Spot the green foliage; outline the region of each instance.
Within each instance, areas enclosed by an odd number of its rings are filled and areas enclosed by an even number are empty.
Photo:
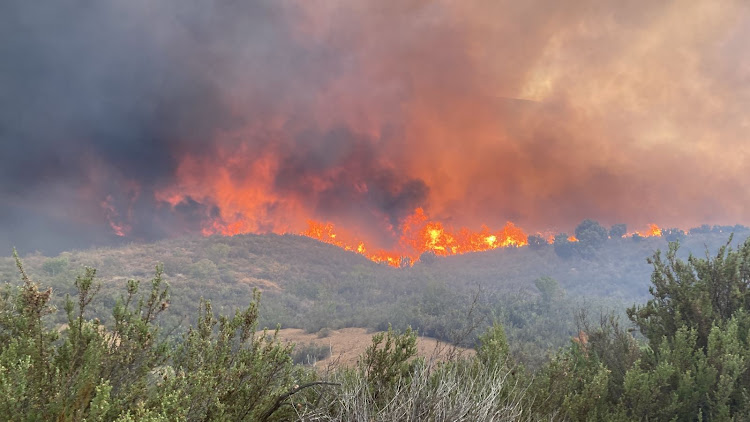
[[[190,275],[195,278],[201,280],[210,280],[218,278],[219,272],[218,268],[212,260],[204,258],[190,265],[187,270]]]
[[[703,259],[691,255],[686,262],[677,257],[678,243],[671,243],[665,261],[659,251],[648,261],[653,265],[652,286],[649,290],[653,298],[643,306],[634,306],[628,310],[628,315],[632,321],[638,325],[643,335],[647,337],[652,348],[658,351],[662,338],[671,339],[679,328],[685,327],[696,330],[698,346],[705,349],[714,323],[722,324],[733,316],[736,311],[750,309],[750,240],[738,250],[734,252],[728,244],[720,248],[714,259],[707,258]]]
[[[147,292],[139,297],[140,281],[127,281],[126,295],[113,304],[111,325],[105,325],[98,318],[90,319],[85,314],[101,286],[95,282],[96,270],[88,268],[75,280],[77,299],[66,298],[63,305],[68,322],[60,332],[46,328],[45,318],[55,311],[49,304],[53,290],[41,291],[27,274],[18,256],[13,254],[24,285],[14,290],[5,288],[0,297],[0,420],[47,420],[70,421],[99,420],[263,420],[288,419],[289,408],[282,408],[285,401],[298,391],[295,385],[312,378],[313,374],[299,370],[292,363],[290,346],[282,346],[275,334],[256,333],[260,294],[256,293],[248,307],[231,318],[215,317],[208,302],[200,305],[197,325],[189,330],[177,345],[168,344],[160,335],[156,321],[169,305],[169,288],[162,279],[162,266],[158,266]]]
[[[558,410],[568,420],[744,420],[750,412],[749,388],[750,384],[750,315],[747,310],[750,305],[750,241],[746,241],[738,250],[733,250],[728,243],[713,257],[697,258],[691,255],[685,262],[677,257],[678,244],[671,244],[665,260],[657,251],[649,261],[653,267],[651,298],[645,305],[628,308],[628,316],[646,338],[648,346],[639,347],[633,338],[612,317],[603,319],[599,327],[584,326],[572,346],[558,354],[539,376],[534,386],[537,396],[549,397],[536,408],[541,414],[552,414]]]
[[[385,392],[392,392],[401,379],[408,379],[413,368],[416,363],[413,359],[417,351],[416,346],[417,334],[409,327],[401,335],[389,327],[387,332],[379,333],[373,336],[372,343],[363,354],[358,364],[358,370],[367,382],[376,398],[382,398]]]
[[[479,344],[477,348],[477,358],[484,366],[489,367],[500,365],[506,365],[510,356],[510,349],[506,338],[504,329],[502,325],[496,322],[482,335],[479,338]]]
[[[65,256],[58,256],[60,257],[46,259],[42,265],[42,270],[49,276],[55,276],[61,273],[66,270],[69,264],[69,259]]]
[[[562,293],[561,289],[558,282],[554,279],[550,277],[541,277],[535,280],[534,284],[540,292],[542,299],[545,304],[549,304],[553,299],[559,297]]]
[[[703,259],[690,256],[686,262],[675,257],[679,245],[672,243],[664,261],[658,251],[650,261],[654,267],[651,293],[655,297],[645,305],[628,308],[629,316],[648,340],[651,352],[635,367],[629,380],[636,387],[646,382],[651,386],[657,382],[661,385],[652,401],[659,405],[642,412],[655,412],[659,409],[669,409],[682,418],[692,418],[698,413],[709,419],[725,420],[749,413],[748,392],[750,344],[747,334],[750,329],[748,283],[750,279],[750,242],[746,241],[738,250],[731,250],[730,241],[712,258]],[[655,381],[647,377],[655,371],[660,376]]]
[[[616,317],[610,315],[602,317],[598,326],[590,326],[585,316],[581,316],[581,331],[568,348],[560,351],[552,358],[551,362],[540,371],[534,385],[535,396],[547,398],[536,405],[539,413],[553,415],[559,413],[569,420],[618,420],[618,401],[622,391],[622,382],[626,371],[633,363],[638,355],[637,345],[630,335],[620,327]]]
[[[291,389],[305,374],[295,371],[291,357],[292,346],[283,346],[277,339],[278,332],[271,334],[264,330],[261,334],[256,333],[260,295],[257,291],[251,303],[244,311],[239,311],[231,318],[223,317],[215,318],[209,302],[201,302],[197,326],[190,329],[174,353],[171,362],[173,376],[165,376],[163,383],[147,404],[160,412],[171,415],[180,415],[179,419],[192,420],[265,420],[278,410],[277,399]]]
[[[411,268],[396,269],[373,263],[358,255],[299,236],[268,235],[192,237],[64,253],[70,262],[66,271],[48,278],[41,265],[49,258],[38,255],[25,256],[24,262],[30,274],[42,276],[55,292],[51,304],[62,309],[64,293],[77,294],[70,281],[76,277],[73,270],[93,265],[102,284],[96,300],[88,308],[88,316],[106,320],[120,293],[120,288],[127,278],[148,278],[156,262],[164,262],[165,273],[172,286],[169,312],[162,315],[161,323],[172,336],[180,335],[197,321],[196,307],[201,297],[211,301],[216,313],[231,314],[245,307],[254,287],[260,289],[264,295],[260,326],[298,328],[315,331],[321,328],[363,327],[375,330],[385,330],[390,322],[399,331],[411,326],[422,334],[448,342],[461,341],[461,346],[472,347],[479,333],[496,319],[503,323],[514,355],[518,360],[538,366],[547,359],[549,352],[565,344],[574,332],[574,312],[583,302],[588,307],[625,308],[621,305],[646,301],[650,271],[643,259],[666,242],[661,238],[648,238],[640,242],[610,241],[599,248],[594,258],[583,260],[574,243],[570,245],[572,255],[564,259],[558,257],[552,245],[535,250],[526,247],[502,249],[479,253],[437,258],[428,265],[421,261]],[[567,293],[548,308],[539,303],[533,281],[544,276],[553,276]],[[686,238],[681,250],[703,251],[704,244],[713,249],[726,242],[726,235],[710,234]],[[16,279],[12,259],[0,257],[0,283]],[[208,272],[191,271],[191,267],[207,257],[217,268],[207,262]],[[53,324],[66,324],[64,312],[49,316]],[[481,292],[477,306],[473,306],[475,292]]]
[[[231,247],[224,243],[215,243],[210,245],[207,251],[208,255],[213,262],[219,262],[224,259],[228,257],[231,251]]]

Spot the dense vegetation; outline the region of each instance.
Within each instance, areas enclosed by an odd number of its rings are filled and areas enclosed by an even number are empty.
[[[750,240],[733,249],[728,242],[711,256],[680,258],[678,244],[670,244],[667,253],[656,252],[649,260],[652,270],[649,301],[625,310],[632,331],[614,314],[602,314],[597,321],[582,315],[577,335],[547,361],[525,366],[514,351],[514,340],[497,321],[513,321],[507,314],[481,330],[475,341],[477,353],[474,357],[457,356],[443,363],[415,357],[415,331],[389,329],[375,336],[356,367],[339,369],[324,376],[294,362],[294,347],[282,344],[272,332],[257,330],[262,308],[258,292],[251,296],[250,304],[230,317],[215,317],[212,303],[201,299],[197,313],[179,332],[168,318],[172,301],[160,264],[147,290],[138,281],[124,280],[114,301],[101,294],[95,269],[82,270],[62,304],[64,326],[53,306],[53,290],[41,290],[16,256],[14,261],[23,284],[17,287],[6,285],[0,296],[0,418],[11,420],[402,420],[744,420],[750,412],[750,288]],[[552,278],[535,279],[536,298],[521,308],[533,316],[534,306],[552,308],[564,293]],[[54,261],[45,259],[46,271],[52,278],[66,271]],[[108,316],[93,310],[109,308]]]
[[[360,327],[383,331],[390,325],[399,331],[411,326],[421,334],[472,348],[479,334],[496,321],[504,325],[514,358],[535,369],[549,358],[549,353],[565,345],[578,331],[574,316],[579,308],[587,308],[592,316],[613,310],[624,319],[627,306],[647,300],[650,268],[645,259],[656,249],[668,247],[665,238],[622,238],[616,235],[626,229],[618,224],[612,237],[604,240],[597,222],[583,222],[576,231],[584,240],[570,245],[570,256],[563,257],[542,239],[535,247],[513,248],[449,257],[424,256],[414,267],[397,269],[373,263],[362,256],[303,237],[290,235],[248,235],[167,240],[150,244],[127,244],[120,247],[66,252],[52,258],[30,253],[23,257],[29,274],[55,289],[51,303],[62,309],[64,294],[77,294],[70,282],[88,266],[96,268],[101,285],[99,300],[88,305],[91,316],[105,320],[127,280],[147,277],[157,263],[163,263],[164,275],[172,285],[170,311],[160,318],[165,331],[182,335],[190,325],[197,323],[196,311],[201,299],[210,300],[216,313],[229,314],[244,309],[255,288],[263,291],[259,325],[265,327],[302,328],[311,333],[347,327]],[[688,252],[703,253],[706,247],[715,252],[726,240],[728,227],[694,228],[681,242],[680,254],[684,259]],[[15,283],[17,275],[14,260],[0,257],[0,282]],[[51,315],[52,323],[59,327],[67,322],[64,314]]]

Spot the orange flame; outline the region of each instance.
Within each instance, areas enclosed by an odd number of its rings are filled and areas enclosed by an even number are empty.
[[[319,241],[337,246],[345,250],[355,252],[360,254],[375,262],[387,264],[396,267],[401,266],[402,259],[402,255],[396,252],[392,252],[380,250],[369,252],[364,242],[360,241],[347,242],[343,240],[336,234],[333,223],[324,223],[308,220],[308,228],[300,234],[314,239]]]
[[[118,236],[123,237],[129,234],[132,229],[130,225],[122,221],[121,221],[119,213],[113,204],[113,199],[111,195],[109,195],[99,204],[105,212],[105,214],[107,221],[114,233]]]
[[[381,262],[396,267],[417,261],[422,253],[429,252],[442,256],[461,254],[470,252],[485,251],[498,248],[523,246],[528,244],[527,235],[512,223],[508,222],[501,230],[493,232],[486,226],[475,232],[465,228],[457,230],[445,227],[442,223],[430,220],[422,208],[417,208],[412,215],[406,218],[401,228],[402,232],[399,243],[401,249],[393,251],[379,250],[371,252],[364,242],[359,240],[347,241],[343,240],[338,236],[332,223],[323,223],[308,220],[308,229],[300,234],[361,254],[374,262]]]
[[[659,237],[663,234],[662,233],[661,229],[655,224],[650,224],[649,226],[649,230],[646,234],[640,234],[645,237]]]
[[[648,230],[642,232],[640,231],[635,231],[634,233],[630,233],[623,235],[623,238],[631,237],[635,235],[642,237],[662,237],[662,231],[657,225],[652,223],[649,226]]]

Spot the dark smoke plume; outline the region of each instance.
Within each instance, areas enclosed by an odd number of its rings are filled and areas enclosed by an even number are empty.
[[[587,216],[607,224],[626,222],[633,227],[651,222],[685,228],[703,223],[748,223],[748,145],[750,98],[750,15],[746,1],[672,3],[600,1],[324,1],[74,0],[40,1],[9,0],[0,4],[0,247],[49,251],[111,243],[120,240],[147,240],[203,231],[213,222],[243,222],[243,231],[298,231],[307,218],[331,220],[388,242],[402,219],[419,205],[441,220],[462,225],[501,225],[509,219],[530,231],[549,229],[568,230]]]

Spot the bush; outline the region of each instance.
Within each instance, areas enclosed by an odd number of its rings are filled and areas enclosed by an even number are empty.
[[[49,276],[55,276],[65,271],[69,265],[69,261],[67,257],[63,256],[58,256],[60,257],[46,259],[42,265],[42,270]]]
[[[218,268],[214,262],[208,259],[202,259],[194,263],[189,266],[187,272],[194,278],[200,280],[204,280],[209,281],[218,278],[219,272]]]
[[[297,369],[290,358],[291,347],[280,345],[276,333],[256,333],[260,294],[256,292],[249,306],[232,317],[214,317],[210,303],[201,302],[197,325],[191,328],[177,345],[169,344],[160,334],[156,321],[169,306],[168,286],[162,279],[162,266],[157,266],[155,275],[146,294],[139,297],[140,281],[128,280],[126,294],[114,306],[111,325],[86,317],[87,310],[99,289],[95,281],[96,270],[89,268],[74,281],[78,294],[76,300],[67,297],[63,306],[68,319],[67,328],[61,332],[45,328],[45,318],[56,311],[49,305],[52,294],[51,289],[41,291],[26,273],[18,256],[14,254],[23,284],[20,288],[3,290],[0,298],[0,420],[14,420],[23,415],[24,420],[244,420],[266,420],[290,417],[290,410],[282,405],[298,392],[301,381],[309,381],[313,375]]]
[[[644,306],[634,306],[626,311],[628,316],[648,342],[647,347],[640,347],[613,317],[603,318],[599,328],[584,324],[578,336],[569,348],[560,352],[544,370],[535,383],[535,394],[548,399],[537,405],[537,412],[551,414],[559,411],[566,420],[743,420],[750,414],[748,383],[750,376],[750,298],[750,239],[737,250],[731,250],[730,241],[714,257],[698,258],[691,255],[686,261],[677,258],[678,243],[671,243],[664,259],[658,250],[649,261],[653,266],[651,298]]]

